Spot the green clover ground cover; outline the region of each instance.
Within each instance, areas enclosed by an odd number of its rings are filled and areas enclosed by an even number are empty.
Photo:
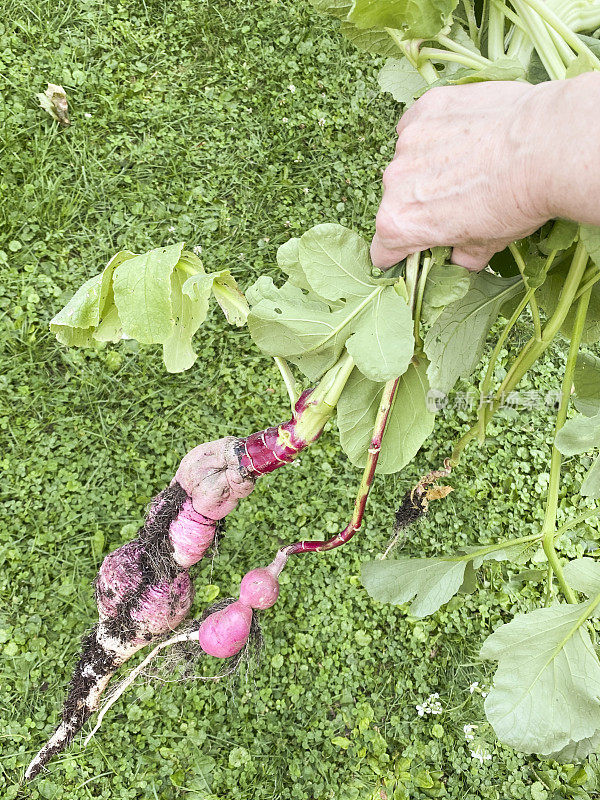
[[[182,375],[167,375],[156,347],[106,347],[68,353],[47,331],[48,322],[76,287],[101,268],[116,249],[142,250],[186,239],[189,246],[202,246],[206,270],[230,269],[244,288],[274,262],[277,246],[319,222],[338,222],[370,233],[378,199],[380,172],[393,153],[396,106],[379,95],[373,66],[301,3],[237,2],[34,2],[11,2],[0,24],[0,74],[3,78],[0,189],[1,435],[0,586],[0,793],[3,798],[191,798],[195,800],[429,798],[596,798],[600,775],[595,756],[578,768],[529,759],[499,746],[483,724],[483,698],[492,670],[476,656],[482,641],[500,623],[529,608],[522,586],[541,577],[534,565],[513,574],[507,588],[499,579],[501,563],[486,570],[480,590],[458,596],[432,617],[420,621],[370,599],[359,584],[360,562],[384,550],[391,536],[392,508],[418,475],[447,454],[447,439],[469,418],[466,411],[452,410],[408,471],[376,482],[363,533],[346,550],[296,562],[282,577],[282,599],[264,618],[265,645],[259,666],[229,682],[150,683],[126,695],[85,752],[77,741],[31,788],[18,786],[24,767],[54,722],[85,618],[96,618],[90,583],[104,554],[133,536],[150,497],[169,480],[182,454],[197,442],[231,433],[245,434],[285,418],[287,406],[276,370],[253,346],[246,331],[229,330],[213,312],[199,342],[202,366]],[[434,555],[505,535],[526,536],[539,527],[545,475],[531,480],[548,458],[551,412],[543,407],[498,419],[481,451],[474,448],[453,482],[457,490],[419,525],[395,555]],[[266,478],[228,523],[219,558],[198,568],[196,610],[233,590],[246,570],[263,561],[293,530],[312,539],[336,533],[346,522],[359,472],[341,459],[327,434],[280,478]],[[66,86],[73,126],[63,131],[37,106],[35,96],[49,81]],[[556,349],[522,389],[553,390],[563,353]],[[599,546],[588,526],[557,542],[572,557]],[[562,498],[572,497],[585,469],[574,464],[563,480]]]

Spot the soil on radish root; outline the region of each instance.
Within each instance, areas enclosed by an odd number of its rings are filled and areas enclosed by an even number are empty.
[[[131,612],[137,605],[141,597],[150,586],[173,581],[180,572],[184,571],[173,559],[173,548],[169,536],[169,529],[172,522],[177,518],[188,495],[176,481],[154,499],[144,526],[138,532],[137,541],[142,545],[140,555],[140,565],[141,579],[135,590],[126,595],[118,608],[116,616],[105,622],[106,632],[126,644],[137,632],[137,623],[132,619]],[[145,637],[150,641],[153,637],[149,634]],[[173,598],[176,603],[178,598]]]
[[[395,518],[394,533],[397,533],[413,524],[419,519],[427,513],[428,503],[426,497],[413,490],[409,490],[405,495],[399,507],[395,513]]]

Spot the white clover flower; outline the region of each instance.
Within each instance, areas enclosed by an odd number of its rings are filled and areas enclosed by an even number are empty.
[[[473,724],[467,724],[463,726],[464,733],[466,741],[474,741],[474,732],[478,726]]]
[[[291,226],[291,222],[290,220],[286,220],[284,223],[285,227],[289,228]]]
[[[283,123],[287,123],[289,121],[287,117],[283,117],[282,120]]]
[[[483,765],[484,761],[492,761],[492,755],[486,750],[478,746],[475,750],[470,750],[471,757],[477,760],[479,760],[481,765]]]
[[[170,226],[168,229],[168,232],[171,233],[175,232],[175,228],[174,226]]]
[[[426,714],[438,715],[444,712],[441,704],[439,701],[439,693],[432,693],[422,705],[417,705],[416,708],[419,716],[423,716]]]
[[[303,190],[304,194],[308,194],[309,192],[309,190],[306,186]]]
[[[318,123],[320,127],[324,127],[326,123],[326,122],[325,118],[321,117],[320,119],[319,117]]]
[[[84,117],[89,119],[90,118],[92,117],[92,114],[88,112],[85,112],[84,115]]]
[[[291,83],[288,87],[288,88],[291,93],[295,93],[296,91],[296,87],[292,84]]]
[[[479,685],[479,683],[477,682],[473,682],[469,687],[469,692],[472,694],[478,689]]]
[[[199,255],[202,253],[202,247],[201,245],[197,245],[193,247],[192,250],[194,254]]]

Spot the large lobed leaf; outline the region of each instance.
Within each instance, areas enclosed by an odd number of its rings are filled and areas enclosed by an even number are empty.
[[[452,389],[459,378],[468,376],[472,373],[482,356],[488,332],[495,322],[504,303],[520,291],[522,284],[521,278],[503,279],[485,271],[472,276],[469,291],[460,299],[446,308],[432,326],[427,334],[424,344],[425,351],[430,361],[428,375],[432,387],[446,394]]]
[[[426,373],[427,367],[425,359],[421,359],[418,364],[412,363],[400,379],[388,421],[377,465],[377,472],[383,474],[396,472],[404,468],[414,457],[433,430],[435,415],[427,406],[427,397],[429,386]],[[352,374],[338,402],[337,419],[342,449],[355,466],[361,467],[365,464],[381,396],[385,385],[368,380],[357,368]]]
[[[415,617],[425,617],[435,612],[457,593],[463,582],[467,561],[463,560],[436,558],[415,559],[406,557],[402,558],[367,562],[362,565],[361,578],[363,584],[372,598],[380,602],[401,605],[413,600],[408,612]]]
[[[316,380],[337,361],[344,347],[350,352],[359,370],[372,381],[385,381],[403,374],[407,369],[414,351],[414,341],[412,317],[406,299],[392,287],[393,279],[377,279],[372,277],[368,246],[361,237],[340,225],[322,224],[310,229],[299,239],[292,239],[278,251],[278,263],[289,279],[282,287],[277,287],[271,279],[263,276],[249,289],[247,295],[252,307],[248,320],[251,335],[256,344],[268,355],[284,357],[294,363],[312,380]]]
[[[184,252],[183,242],[137,255],[128,251],[122,251],[113,257],[103,272],[86,282],[50,323],[50,328],[60,342],[69,346],[90,346],[95,341],[117,341],[129,337],[143,343],[159,343],[163,345],[163,359],[168,372],[180,372],[191,367],[197,358],[191,340],[207,316],[210,295],[213,294],[230,322],[237,325],[244,325],[249,307],[228,270],[206,274],[199,259],[192,253]]]
[[[600,665],[584,623],[592,608],[590,603],[571,605],[557,605],[518,615],[508,624],[503,625],[486,640],[481,650],[482,658],[498,660],[493,686],[485,702],[486,715],[501,742],[524,752],[545,755],[562,754],[574,744],[595,735],[600,727]]]
[[[102,272],[87,281],[81,286],[63,309],[60,310],[50,322],[50,329],[55,335],[59,342],[68,346],[89,346],[93,343],[95,330],[110,312],[114,317],[113,309],[114,305],[112,286],[113,271],[126,260],[135,258],[135,254],[128,251],[121,251],[112,258]]]
[[[359,28],[390,28],[400,30],[406,38],[415,38],[430,39],[436,36],[448,22],[454,9],[458,5],[458,0],[355,0],[347,19]]]

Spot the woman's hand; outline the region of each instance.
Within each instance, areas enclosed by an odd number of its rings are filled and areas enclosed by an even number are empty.
[[[376,221],[376,233],[370,250],[375,267],[387,268],[414,252],[440,245],[454,247],[452,261],[473,271],[484,268],[493,254],[505,248],[510,242],[527,236],[553,216],[568,216],[579,221],[593,221],[600,213],[597,196],[593,213],[585,208],[584,198],[600,194],[598,176],[582,175],[582,157],[589,160],[600,155],[600,135],[596,127],[594,150],[590,134],[590,108],[600,108],[600,75],[589,75],[576,79],[533,86],[523,82],[493,82],[435,88],[426,93],[405,113],[397,127],[398,137],[395,156],[383,175],[384,193]],[[584,183],[583,199],[572,186],[577,175]],[[587,128],[588,154],[577,152],[586,146],[584,124]],[[600,123],[600,112],[596,109],[595,116]]]

